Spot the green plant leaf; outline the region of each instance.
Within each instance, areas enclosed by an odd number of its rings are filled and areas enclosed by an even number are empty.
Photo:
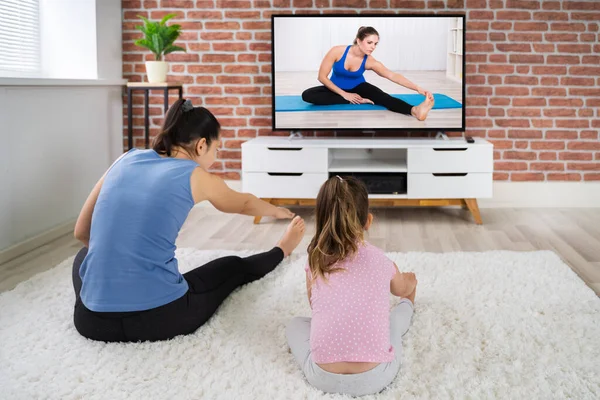
[[[186,49],[181,47],[177,46],[170,45],[165,48],[164,53],[166,55],[176,51],[179,51],[186,52]]]
[[[152,35],[152,42],[156,51],[155,53],[157,62],[158,61],[160,61],[165,48],[164,44],[164,40],[160,34],[156,33],[156,34]]]
[[[172,25],[167,28],[165,34],[165,43],[167,46],[173,44],[175,40],[179,37],[181,33],[181,29],[180,25]]]
[[[144,23],[136,28],[144,34],[144,38],[134,41],[135,45],[148,49],[155,55],[156,60],[161,61],[163,54],[168,54],[175,51],[186,51],[183,47],[175,46],[173,44],[181,34],[181,25],[175,24],[168,26],[165,24],[171,18],[176,17],[175,12],[164,16],[160,22],[154,22],[147,19],[146,17],[139,15],[138,16]]]
[[[159,24],[164,26],[167,21],[172,18],[176,16],[176,14],[175,13],[171,13],[166,15],[165,15],[160,22],[161,23]]]
[[[151,52],[156,54],[156,51],[154,47],[153,43],[146,39],[139,39],[135,41],[134,44],[138,46],[143,47],[151,51]]]

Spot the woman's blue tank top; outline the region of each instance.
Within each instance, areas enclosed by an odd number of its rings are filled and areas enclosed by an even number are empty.
[[[188,291],[188,285],[178,269],[178,262],[175,256],[175,241],[181,227],[194,204],[190,183],[191,174],[198,165],[195,161],[162,157],[153,150],[139,150],[133,149],[113,165],[106,175],[93,212],[90,237],[89,250],[80,268],[80,274],[82,281],[81,300],[88,309],[98,312],[119,312],[147,310],[167,304],[183,296]]]
[[[348,45],[341,59],[333,64],[332,73],[330,80],[338,87],[345,90],[354,88],[365,81],[363,74],[365,70],[365,66],[368,55],[365,55],[359,69],[357,71],[353,72],[346,70],[344,66],[347,54],[351,46]]]

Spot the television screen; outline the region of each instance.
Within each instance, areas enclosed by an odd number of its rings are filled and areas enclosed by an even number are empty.
[[[464,102],[465,88],[464,75],[464,37],[465,15],[295,15],[272,15],[272,62],[273,130],[431,130],[464,131],[465,111]]]

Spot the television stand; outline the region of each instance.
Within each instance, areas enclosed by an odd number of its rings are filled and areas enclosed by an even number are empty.
[[[436,135],[435,139],[438,139],[449,140],[449,138],[446,133],[442,132],[443,131],[438,131],[438,133]]]
[[[366,182],[369,192],[369,205],[386,207],[407,206],[417,207],[458,206],[469,210],[477,224],[483,223],[476,199],[492,197],[493,167],[493,145],[479,137],[472,143],[467,143],[464,138],[441,140],[436,139],[338,138],[297,138],[291,144],[289,139],[278,137],[258,137],[242,144],[242,189],[277,206],[314,206],[319,188],[332,175],[352,175]],[[262,218],[258,216],[253,221],[258,224]]]

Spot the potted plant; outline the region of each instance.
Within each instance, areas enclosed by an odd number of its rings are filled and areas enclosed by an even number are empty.
[[[175,24],[167,26],[166,22],[177,14],[168,14],[159,22],[153,22],[142,16],[137,16],[145,22],[142,26],[135,26],[139,30],[144,34],[144,37],[135,41],[135,45],[148,49],[155,55],[155,61],[145,61],[148,83],[159,83],[166,82],[166,78],[168,70],[168,63],[163,60],[163,56],[176,51],[186,51],[184,48],[174,45],[175,40],[181,35],[181,25]]]

